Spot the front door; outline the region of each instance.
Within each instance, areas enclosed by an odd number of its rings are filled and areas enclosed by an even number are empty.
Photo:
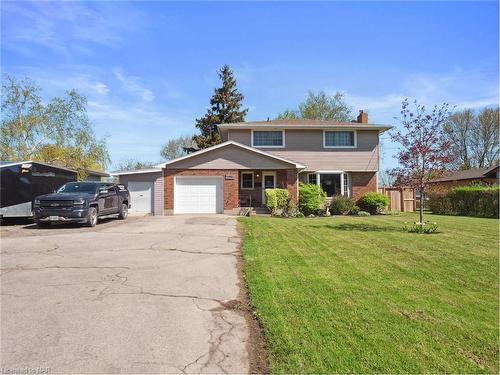
[[[262,201],[264,206],[266,202],[265,199],[265,189],[274,188],[276,188],[276,172],[263,172],[262,177]]]

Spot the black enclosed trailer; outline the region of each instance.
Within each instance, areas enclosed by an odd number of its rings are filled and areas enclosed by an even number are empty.
[[[50,193],[62,186],[63,184],[77,180],[77,172],[73,170],[65,168],[34,161],[25,161],[21,162],[0,162],[0,218],[19,217],[32,217],[32,204],[35,197],[39,195]]]

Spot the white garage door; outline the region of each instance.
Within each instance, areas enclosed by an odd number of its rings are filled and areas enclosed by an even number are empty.
[[[186,177],[175,177],[174,196],[174,213],[178,214],[183,213],[223,213],[222,197],[223,193],[222,181],[222,177]]]
[[[153,182],[128,182],[128,189],[130,193],[131,201],[131,205],[130,212],[152,213],[152,200]]]

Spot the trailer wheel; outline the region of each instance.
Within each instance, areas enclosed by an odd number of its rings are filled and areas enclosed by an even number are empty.
[[[93,206],[91,206],[88,211],[87,218],[87,226],[94,227],[96,226],[98,217],[97,212],[97,208]]]

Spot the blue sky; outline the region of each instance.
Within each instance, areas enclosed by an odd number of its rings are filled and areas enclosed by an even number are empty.
[[[1,73],[33,78],[42,87],[45,98],[63,94],[66,89],[75,88],[88,97],[88,110],[98,135],[106,137],[114,169],[120,161],[130,158],[159,162],[161,145],[171,138],[195,132],[194,120],[204,114],[214,87],[219,83],[215,71],[226,62],[235,72],[240,91],[245,95],[244,103],[249,109],[247,120],[265,119],[296,105],[305,98],[308,90],[343,91],[356,114],[360,108],[369,111],[370,122],[395,124],[402,98],[408,97],[428,105],[448,102],[460,108],[499,105],[499,16],[498,2],[404,2],[240,3],[218,2],[187,3],[165,2],[2,2]],[[384,135],[382,168],[394,166],[394,147]]]

